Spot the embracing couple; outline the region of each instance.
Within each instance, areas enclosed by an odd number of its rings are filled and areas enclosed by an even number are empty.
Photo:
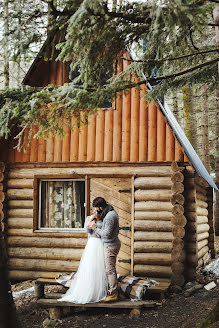
[[[111,205],[107,203],[105,199],[101,197],[98,197],[93,200],[93,205],[94,211],[92,215],[87,217],[85,221],[85,229],[88,234],[88,241],[82,255],[79,267],[69,289],[63,297],[58,301],[65,301],[79,304],[83,304],[91,302],[110,302],[118,300],[118,285],[116,269],[116,257],[119,252],[121,244],[118,238],[119,230],[119,225],[118,214]]]

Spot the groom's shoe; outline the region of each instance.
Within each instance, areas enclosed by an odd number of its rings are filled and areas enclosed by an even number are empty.
[[[118,290],[114,290],[112,293],[108,293],[108,296],[107,296],[101,301],[105,303],[106,302],[114,302],[118,301]]]

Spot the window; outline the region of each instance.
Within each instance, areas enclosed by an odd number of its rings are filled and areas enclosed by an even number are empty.
[[[85,219],[85,180],[61,179],[39,179],[38,182],[38,220],[37,229],[66,229],[83,228]]]

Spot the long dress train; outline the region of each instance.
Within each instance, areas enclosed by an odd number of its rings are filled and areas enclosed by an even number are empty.
[[[108,286],[107,279],[105,271],[104,256],[104,251],[103,244],[100,238],[96,237],[96,236],[90,232],[87,244],[82,255],[78,270],[74,278],[68,291],[62,297],[59,301],[63,301],[72,302],[78,304],[82,304],[94,302],[98,302],[102,299],[106,297],[107,293]],[[86,225],[88,221],[87,218],[85,224]],[[88,231],[88,229],[85,230]]]

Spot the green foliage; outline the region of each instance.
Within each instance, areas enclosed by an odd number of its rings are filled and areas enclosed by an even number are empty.
[[[50,36],[42,49],[41,55],[46,59],[56,58],[62,61],[71,61],[71,70],[79,69],[79,75],[71,83],[67,83],[62,87],[50,86],[41,89],[25,88],[21,90],[4,91],[0,96],[1,109],[0,114],[0,135],[8,137],[9,131],[18,126],[21,131],[19,135],[21,141],[24,129],[37,125],[38,129],[36,136],[47,135],[51,132],[62,134],[65,122],[74,112],[77,116],[80,108],[92,111],[98,108],[106,97],[113,97],[116,91],[128,89],[134,85],[133,78],[136,74],[139,78],[138,86],[150,82],[158,82],[147,95],[148,98],[158,98],[170,90],[181,87],[186,84],[194,85],[207,83],[211,91],[215,89],[218,81],[217,62],[217,51],[210,51],[215,49],[215,40],[212,34],[212,27],[208,25],[213,23],[211,14],[214,4],[203,0],[182,0],[142,1],[136,2],[124,1],[116,6],[112,7],[107,0],[61,0],[56,8],[51,9],[54,16],[53,24],[50,28]],[[110,75],[113,66],[115,70],[117,59],[124,55],[124,49],[130,53],[132,62],[126,71],[114,76],[103,83],[103,75]],[[30,45],[40,39],[39,34],[30,34],[16,51],[20,53]],[[44,16],[47,11],[43,10],[42,15],[38,15],[37,19]],[[145,48],[143,53],[143,40]],[[45,23],[42,31],[45,31]]]

